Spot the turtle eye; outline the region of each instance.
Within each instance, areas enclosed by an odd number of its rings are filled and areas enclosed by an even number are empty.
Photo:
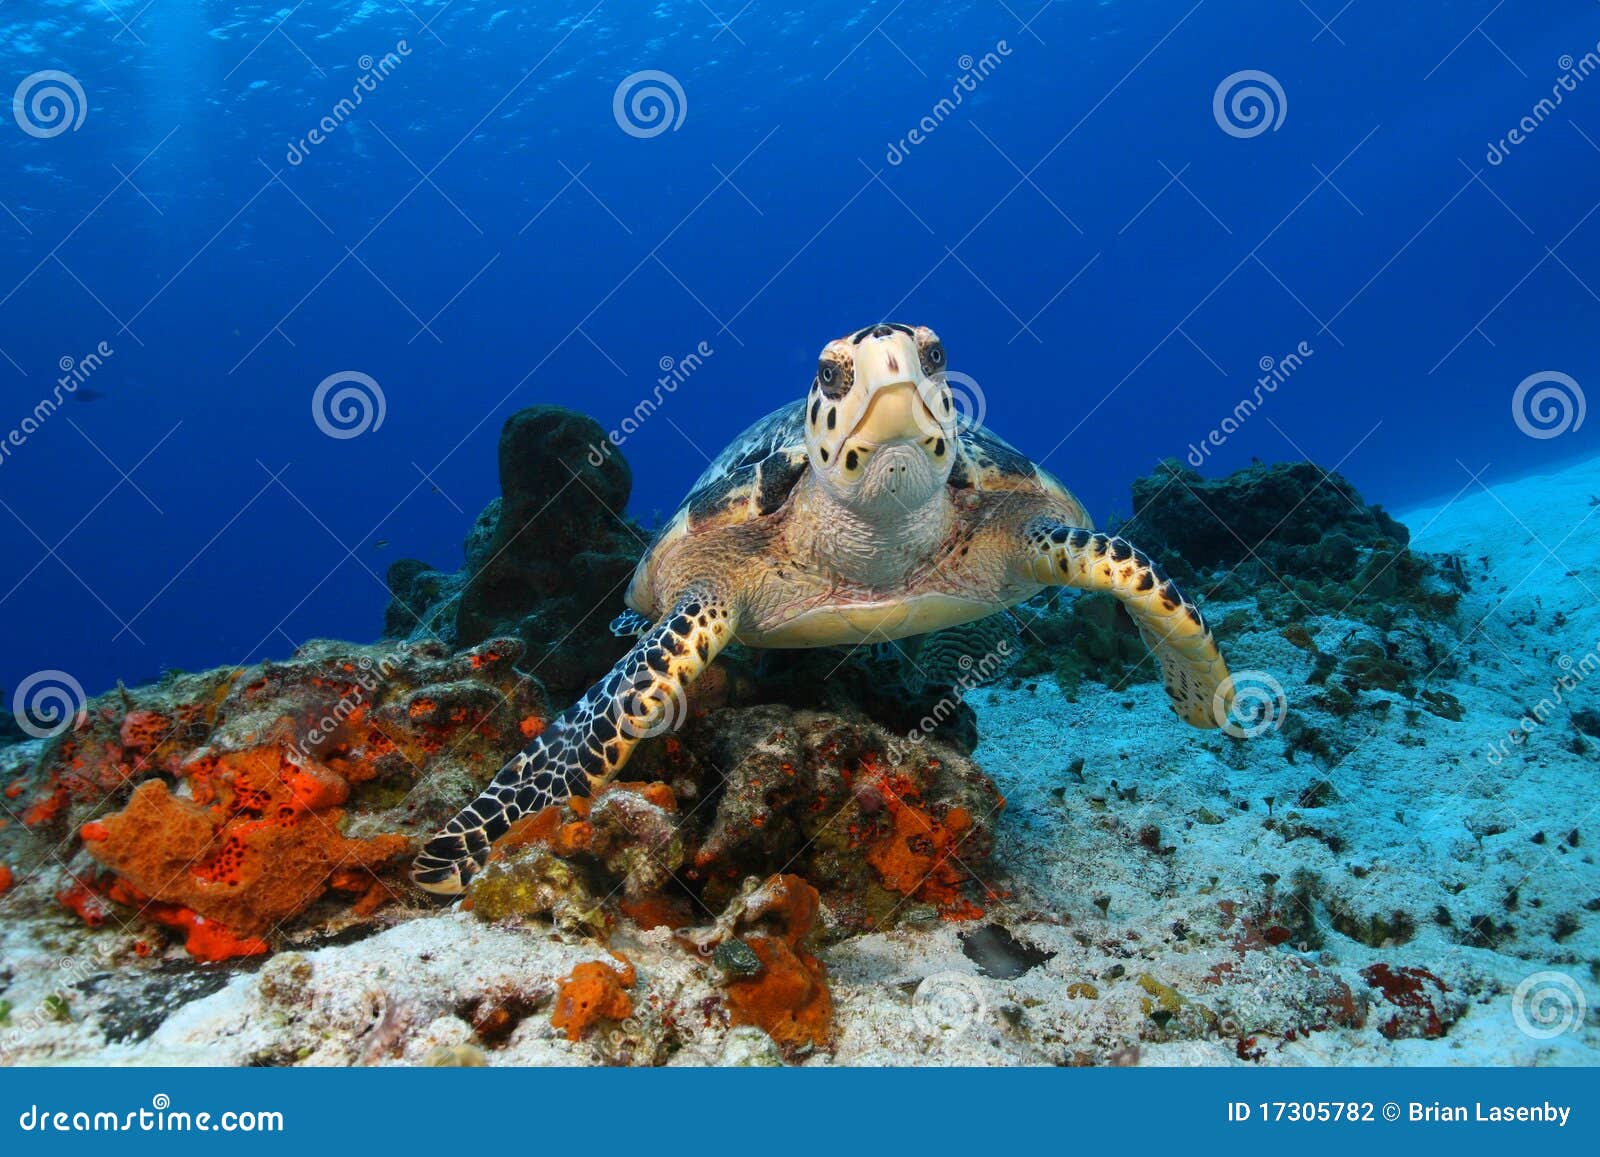
[[[927,372],[937,372],[943,369],[945,364],[945,352],[941,342],[935,341],[927,346],[923,354]]]
[[[840,367],[834,359],[824,358],[819,361],[817,373],[817,382],[824,395],[831,400],[836,399],[844,393],[844,386]]]

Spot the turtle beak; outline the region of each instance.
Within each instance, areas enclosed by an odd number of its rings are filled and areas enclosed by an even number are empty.
[[[885,336],[866,337],[855,350],[854,363],[856,384],[866,389],[866,408],[851,437],[871,445],[878,445],[919,440],[940,429],[927,402],[931,385],[923,374],[915,343],[904,334],[896,332]]]

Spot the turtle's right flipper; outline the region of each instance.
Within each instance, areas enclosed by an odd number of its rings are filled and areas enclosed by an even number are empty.
[[[728,600],[709,588],[693,588],[680,597],[671,611],[647,631],[607,675],[503,767],[490,785],[428,842],[413,864],[412,878],[422,889],[445,894],[460,893],[486,860],[490,846],[515,820],[577,795],[589,795],[609,781],[624,764],[639,740],[675,729],[686,716],[685,687],[705,669],[734,634],[737,615]]]
[[[627,609],[618,614],[609,624],[609,629],[612,635],[621,638],[639,637],[646,633],[652,625],[651,620],[631,609]]]
[[[1123,603],[1161,664],[1166,689],[1178,716],[1197,728],[1215,728],[1227,721],[1233,700],[1233,684],[1227,666],[1198,608],[1162,573],[1158,565],[1124,539],[1070,526],[1046,514],[1028,520],[1022,529],[1023,569],[1036,582],[1112,593]]]

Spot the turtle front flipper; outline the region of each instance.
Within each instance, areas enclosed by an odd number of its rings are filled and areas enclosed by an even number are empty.
[[[686,715],[686,688],[710,663],[735,633],[737,615],[729,600],[716,590],[697,587],[683,593],[669,613],[648,630],[608,674],[501,769],[489,786],[427,843],[412,865],[412,879],[423,889],[442,894],[458,894],[487,860],[490,846],[518,819],[576,795],[587,796],[611,780],[641,739],[674,730]]]
[[[1126,606],[1148,646],[1160,660],[1166,689],[1178,717],[1198,728],[1216,728],[1226,722],[1233,705],[1233,684],[1226,664],[1200,612],[1150,558],[1123,538],[1091,532],[1047,515],[1031,518],[1023,527],[1024,571],[1033,581],[1112,593]]]

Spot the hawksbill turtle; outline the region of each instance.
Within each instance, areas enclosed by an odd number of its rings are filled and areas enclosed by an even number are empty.
[[[686,688],[729,642],[783,648],[881,643],[980,620],[1056,585],[1109,592],[1122,601],[1161,664],[1166,691],[1179,718],[1198,728],[1219,727],[1232,708],[1232,679],[1201,613],[1149,557],[1121,537],[1096,533],[1084,508],[1057,480],[987,429],[965,423],[949,386],[944,345],[928,327],[878,323],[827,344],[805,395],[752,425],[711,464],[652,543],[633,574],[619,628],[640,627],[635,644],[608,674],[504,766],[489,786],[427,843],[413,865],[413,880],[429,891],[458,894],[485,862],[491,845],[516,819],[607,784],[640,741],[681,722]]]

